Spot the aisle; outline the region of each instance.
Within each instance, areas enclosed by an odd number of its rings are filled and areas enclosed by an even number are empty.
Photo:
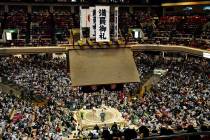
[[[161,77],[158,75],[153,75],[145,82],[140,90],[140,97],[143,97],[145,92],[151,89],[152,85],[153,85],[157,84],[160,80]]]

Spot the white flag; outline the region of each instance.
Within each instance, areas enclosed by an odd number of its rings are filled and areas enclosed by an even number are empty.
[[[90,14],[89,9],[86,8],[86,9],[81,8],[80,11],[80,15],[81,27],[89,27],[90,25]]]
[[[96,6],[96,42],[109,42],[110,40],[110,20],[109,22],[110,18],[110,7],[108,6]]]
[[[89,8],[87,8],[83,9],[81,5],[80,7],[80,41],[83,37],[82,30],[83,27],[89,27],[90,25],[90,17]]]
[[[117,41],[118,37],[118,9],[120,8],[116,7],[115,6],[114,13],[114,37]]]
[[[96,11],[95,7],[89,7],[90,15],[90,38],[95,38],[96,30]]]

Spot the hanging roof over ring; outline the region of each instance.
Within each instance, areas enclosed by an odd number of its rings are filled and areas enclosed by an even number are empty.
[[[70,58],[69,56],[70,62],[70,73],[72,82],[72,86],[98,85],[105,84],[121,83],[140,82],[139,75],[134,61],[133,54],[133,53],[130,48],[114,48],[116,49],[111,48],[113,49],[94,49],[74,50],[70,50],[69,52]]]

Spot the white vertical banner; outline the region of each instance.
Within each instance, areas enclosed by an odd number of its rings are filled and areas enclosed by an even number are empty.
[[[117,41],[118,39],[118,22],[119,8],[117,7],[115,7],[114,12],[114,37]]]
[[[85,8],[83,9],[81,5],[80,8],[80,38],[81,40],[83,36],[82,33],[82,28],[85,27],[90,27],[90,15],[89,8]]]
[[[89,8],[87,9],[88,8],[84,9],[81,8],[81,16],[80,14],[81,20],[80,18],[82,27],[89,27],[90,25],[90,18],[89,20],[90,17]]]
[[[96,32],[96,11],[95,7],[89,7],[90,15],[90,38],[95,38]]]
[[[80,39],[81,41],[83,37],[82,32],[82,17],[83,19],[82,15],[83,17],[82,10],[82,6],[80,6]]]
[[[110,40],[110,6],[96,6],[96,42],[109,42]]]

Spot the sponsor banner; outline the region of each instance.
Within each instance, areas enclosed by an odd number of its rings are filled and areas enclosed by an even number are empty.
[[[90,25],[90,15],[89,8],[85,8],[85,9],[81,7],[83,6],[80,6],[80,41],[83,37],[82,30],[82,28],[87,27],[91,26]]]
[[[110,7],[108,6],[96,6],[96,42],[109,42],[110,40],[110,20],[109,22],[110,18]]]
[[[115,6],[114,13],[114,37],[117,41],[118,39],[118,14],[119,10],[118,9],[120,8],[116,7]]]
[[[80,7],[80,17],[81,25],[79,26],[84,27],[90,27],[90,13],[89,8],[87,9],[88,8],[84,9]]]
[[[96,11],[95,7],[89,7],[90,15],[90,38],[95,38],[96,32]]]

